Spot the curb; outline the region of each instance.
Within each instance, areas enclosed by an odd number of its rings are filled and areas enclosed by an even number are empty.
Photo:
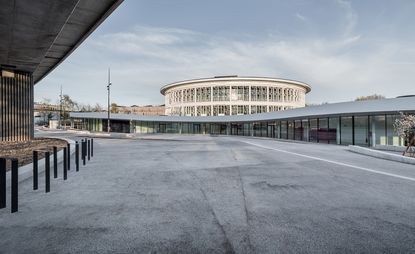
[[[18,182],[21,182],[33,176],[33,163],[31,163],[26,165],[19,167],[18,172]],[[56,139],[60,139],[68,142],[71,145],[70,152],[71,157],[75,152],[75,141],[73,140],[60,137]],[[39,174],[45,171],[45,158],[44,158],[38,161],[38,172]],[[57,153],[58,163],[58,164],[62,162],[63,160],[63,149]],[[11,181],[11,171],[7,171],[6,181],[9,182]],[[51,166],[51,170],[53,170],[53,154],[52,152],[50,156]]]
[[[399,152],[403,153],[406,149],[406,147],[404,146],[400,146],[384,145],[376,145],[375,144],[374,149],[378,150],[389,151]]]
[[[348,148],[349,151],[369,156],[397,162],[415,165],[415,158],[407,157],[401,155],[393,154],[377,150],[357,146],[349,145]]]

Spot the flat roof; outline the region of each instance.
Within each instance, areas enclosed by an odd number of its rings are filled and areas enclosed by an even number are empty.
[[[1,1],[0,16],[0,33],[3,37],[0,41],[0,65],[4,68],[8,68],[33,73],[34,83],[38,82],[60,64],[124,1],[122,0],[70,0],[48,1],[18,0],[12,1]]]
[[[245,122],[262,121],[307,118],[333,116],[364,115],[387,114],[395,114],[399,112],[415,112],[415,97],[402,97],[400,98],[384,99],[380,100],[358,101],[327,104],[294,109],[282,111],[278,111],[258,114],[222,116],[149,116],[130,114],[111,114],[111,119],[116,120],[154,121],[161,122],[186,122],[209,123]],[[101,112],[97,113],[93,112],[72,112],[69,117],[76,118],[103,119],[107,119],[107,112]]]
[[[268,77],[257,77],[243,76],[231,75],[229,76],[218,76],[210,78],[203,78],[187,80],[177,82],[168,84],[164,86],[160,89],[161,94],[164,95],[166,90],[175,87],[183,85],[186,85],[194,83],[210,82],[215,81],[240,81],[238,80],[245,81],[249,80],[254,81],[266,81],[286,83],[293,85],[297,85],[305,88],[307,93],[311,91],[311,86],[303,82],[293,80],[276,78]]]

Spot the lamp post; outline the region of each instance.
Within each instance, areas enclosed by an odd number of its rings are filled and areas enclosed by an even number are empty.
[[[107,131],[109,134],[110,130],[110,86],[112,85],[110,81],[110,67],[108,70],[108,83],[107,87],[108,95],[108,112],[107,127]]]
[[[60,100],[59,111],[59,121],[58,125],[61,130],[62,128],[62,117],[63,113],[62,115],[63,107],[63,101],[62,86],[60,86],[60,93],[59,98],[60,98],[59,102]]]

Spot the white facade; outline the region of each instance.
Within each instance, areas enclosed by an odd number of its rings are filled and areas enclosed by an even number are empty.
[[[298,108],[305,106],[305,94],[311,90],[310,86],[304,83],[296,81],[272,78],[250,77],[226,76],[212,78],[192,80],[179,82],[167,85],[162,88],[161,92],[165,97],[166,115],[181,116],[204,116],[239,115],[260,113]]]

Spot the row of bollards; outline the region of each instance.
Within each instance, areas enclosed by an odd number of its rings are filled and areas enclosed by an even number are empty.
[[[7,160],[11,160],[11,212],[13,213],[18,211],[18,159],[14,158],[0,158],[0,209],[6,207],[6,168]],[[38,181],[39,169],[38,167],[39,153],[44,153],[45,161],[45,191],[46,193],[50,192],[50,173],[51,168],[50,159],[51,155],[49,150],[42,150],[33,150],[33,190],[38,190]],[[63,180],[67,180],[68,176],[68,172],[71,168],[71,162],[70,143],[62,147],[53,146],[53,178],[58,178],[58,148],[63,148]],[[75,170],[79,172],[79,163],[80,157],[83,161],[83,165],[86,165],[86,158],[90,159],[93,155],[93,139],[82,139],[80,144],[77,140],[75,146]]]

